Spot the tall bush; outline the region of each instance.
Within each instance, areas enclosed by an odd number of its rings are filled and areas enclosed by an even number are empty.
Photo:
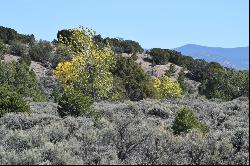
[[[77,89],[81,89],[82,93],[89,96],[95,100],[101,99],[103,97],[107,96],[107,93],[112,89],[113,83],[113,79],[112,74],[110,71],[114,64],[115,63],[113,55],[109,50],[99,47],[93,40],[94,32],[88,29],[81,28],[83,29],[79,29],[69,30],[73,34],[68,38],[60,38],[59,41],[58,49],[63,49],[65,53],[71,56],[72,58],[71,60],[62,62],[57,65],[55,72],[57,78],[63,82],[65,86],[71,86]],[[65,40],[69,42],[64,43]]]
[[[71,60],[60,62],[57,66],[55,72],[56,77],[63,83],[64,87],[65,94],[63,97],[65,100],[74,105],[78,105],[80,102],[76,101],[75,98],[71,98],[67,93],[72,91],[77,92],[83,101],[81,107],[85,107],[88,108],[90,104],[94,101],[103,99],[108,97],[109,93],[113,88],[113,77],[110,71],[114,66],[115,62],[112,52],[99,45],[93,39],[95,32],[89,29],[81,27],[82,28],[67,30],[69,31],[68,35],[63,36],[59,35],[58,45],[58,49],[66,54],[70,56]],[[76,106],[77,110],[81,110],[81,109]],[[63,105],[67,108],[69,105]],[[71,110],[74,112],[75,108]],[[83,111],[76,111],[81,112]]]

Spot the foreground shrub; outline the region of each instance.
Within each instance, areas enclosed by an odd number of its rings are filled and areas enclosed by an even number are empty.
[[[21,95],[20,95],[16,92],[10,89],[11,88],[4,85],[0,85],[0,117],[2,117],[5,113],[14,112],[26,112],[30,109],[26,102],[22,97]]]
[[[92,102],[91,98],[84,95],[79,91],[71,90],[73,89],[68,89],[62,96],[59,100],[58,105],[59,103],[58,111],[59,115],[63,117],[68,115],[75,116],[80,116],[80,115],[89,113],[90,107],[93,102]]]
[[[155,87],[158,94],[159,94],[159,98],[182,98],[183,94],[183,92],[181,88],[179,83],[176,81],[171,81],[168,76],[164,75],[162,79],[158,78],[154,79],[154,87]]]
[[[199,121],[194,115],[191,109],[185,107],[179,110],[178,111],[176,117],[172,126],[173,131],[174,129],[174,134],[179,134],[183,132],[186,133],[191,129],[198,129],[202,134],[206,134],[208,131],[207,127],[200,122]]]

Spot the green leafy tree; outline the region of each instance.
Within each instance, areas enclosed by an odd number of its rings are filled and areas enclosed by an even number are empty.
[[[191,109],[185,107],[179,110],[178,111],[172,126],[172,128],[174,132],[174,134],[187,133],[189,130],[194,128],[197,129],[204,135],[207,133],[208,133],[208,128],[197,119],[194,115]]]

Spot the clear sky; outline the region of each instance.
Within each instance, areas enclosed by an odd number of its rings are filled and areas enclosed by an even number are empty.
[[[137,41],[145,48],[151,48],[155,47],[166,48],[173,48],[188,44],[196,44],[209,46],[228,47],[249,46],[249,4],[248,0],[1,0],[0,21],[1,26],[9,27],[14,29],[21,33],[28,34],[34,34],[37,39],[43,39],[51,41],[55,38],[58,30],[69,28],[76,28],[82,25],[91,28],[95,30],[104,37],[120,37]]]

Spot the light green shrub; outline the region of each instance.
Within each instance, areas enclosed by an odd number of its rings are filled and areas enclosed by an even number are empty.
[[[202,134],[206,134],[208,132],[208,128],[197,119],[194,115],[191,109],[185,107],[179,110],[178,111],[173,124],[172,127],[173,131],[174,129],[174,134],[179,134],[183,132],[185,133],[189,130],[194,128],[199,130]]]

